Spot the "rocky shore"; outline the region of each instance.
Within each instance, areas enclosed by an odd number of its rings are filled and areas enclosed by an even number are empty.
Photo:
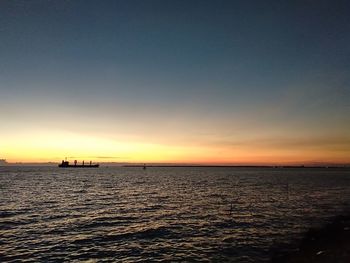
[[[297,246],[297,249],[287,252],[282,252],[283,249],[273,249],[271,263],[284,262],[289,263],[324,262],[341,263],[350,262],[350,213],[345,216],[339,216],[337,217],[324,227],[315,229],[311,229],[306,233],[304,237]]]

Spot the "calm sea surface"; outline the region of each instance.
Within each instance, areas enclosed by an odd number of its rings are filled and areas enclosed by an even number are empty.
[[[59,261],[81,261],[88,260],[102,262],[181,261],[260,262],[269,259],[269,248],[275,244],[287,243],[300,236],[308,227],[321,224],[348,207],[350,199],[350,169],[338,169],[220,168],[149,168],[145,170],[137,168],[62,169],[54,167],[0,167],[0,262],[21,260],[36,262]]]

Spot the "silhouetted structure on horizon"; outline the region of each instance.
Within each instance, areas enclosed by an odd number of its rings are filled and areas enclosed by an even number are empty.
[[[77,160],[74,161],[74,165],[70,165],[68,161],[64,160],[62,160],[61,164],[58,165],[58,167],[65,168],[98,168],[99,166],[99,164],[92,164],[91,160],[89,163],[90,164],[85,164],[84,160],[80,166],[77,162]]]

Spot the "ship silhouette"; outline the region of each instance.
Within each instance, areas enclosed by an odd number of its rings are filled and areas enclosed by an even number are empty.
[[[62,161],[58,166],[58,167],[65,168],[98,168],[99,166],[99,164],[94,164],[90,161],[87,165],[83,160],[82,164],[78,164],[76,159],[74,162],[74,164],[69,164],[69,161],[63,160]]]

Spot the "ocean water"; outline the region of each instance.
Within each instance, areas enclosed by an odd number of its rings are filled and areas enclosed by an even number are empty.
[[[231,168],[149,168],[145,170],[135,168],[63,169],[52,167],[0,167],[0,262],[15,261],[44,262],[56,261],[137,262],[194,262],[198,261],[211,262],[263,262],[269,259],[271,245],[287,243],[298,238],[310,227],[322,224],[348,207],[350,199],[350,169]]]

